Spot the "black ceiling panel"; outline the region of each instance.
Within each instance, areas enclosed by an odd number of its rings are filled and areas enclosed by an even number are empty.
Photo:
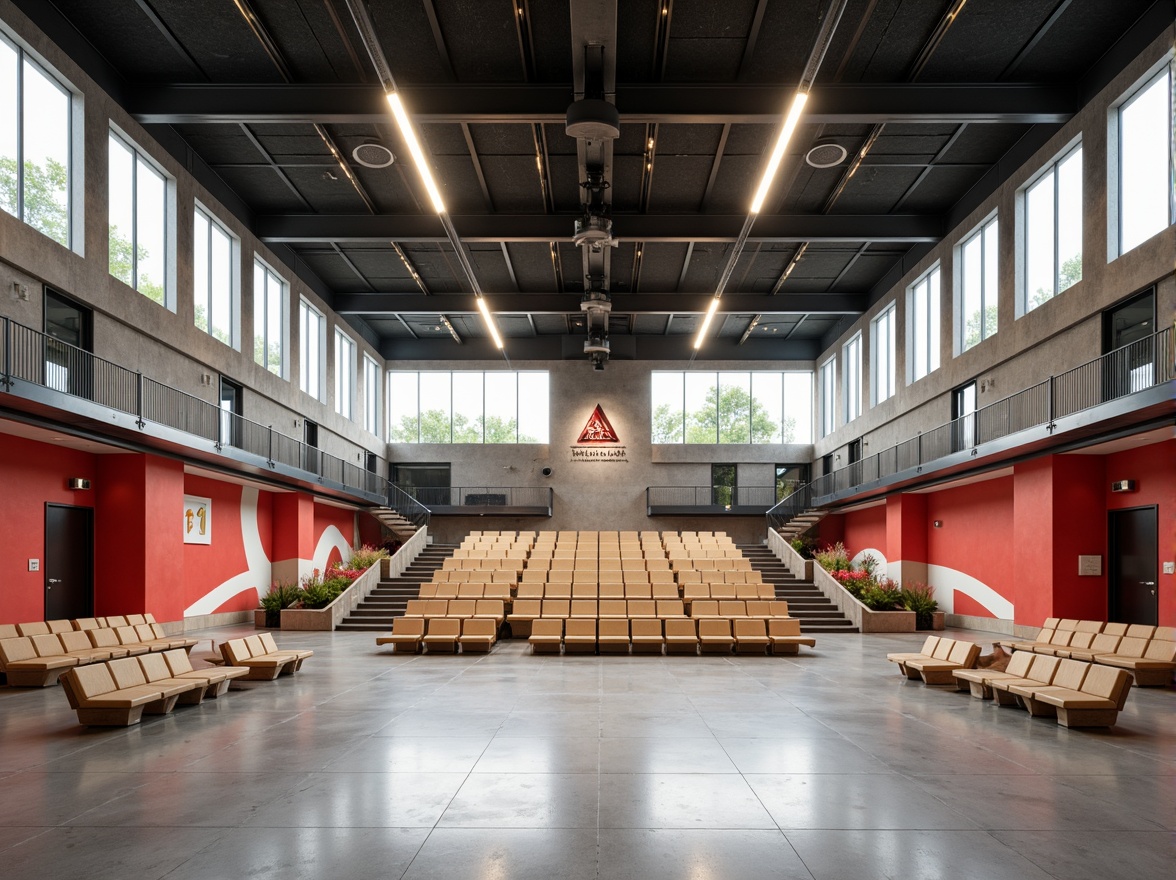
[[[169,121],[186,148],[240,199],[267,240],[294,248],[298,271],[340,295],[370,290],[419,298],[423,293],[470,295],[471,285],[436,216],[405,143],[380,97],[377,76],[357,27],[342,0],[259,0],[194,3],[189,0],[55,0],[54,6],[112,67],[93,74],[126,90],[129,109],[159,132]],[[1129,32],[1134,52],[1172,23],[1147,0],[970,0],[965,4],[924,0],[849,0],[817,76],[816,89],[828,88],[822,123],[802,119],[754,229],[787,231],[775,240],[751,239],[736,264],[725,292],[763,296],[766,308],[781,307],[772,294],[863,294],[873,290],[915,243],[827,239],[826,224],[886,229],[889,214],[925,215],[932,229],[980,194],[976,188],[1013,170],[1007,154],[1031,129],[1016,113],[1033,102],[1022,94],[1009,98],[1009,114],[984,121],[952,121],[909,101],[910,83],[1023,83],[1077,88],[1095,64]],[[620,245],[609,250],[614,333],[683,336],[696,332],[698,317],[626,310],[629,295],[689,294],[689,308],[715,289],[816,36],[827,0],[724,0],[624,0],[616,5],[615,77],[621,124],[605,192]],[[587,173],[563,119],[573,95],[573,41],[570,4],[540,0],[427,0],[421,3],[367,2],[376,35],[398,85],[412,90],[408,103],[449,214],[492,218],[455,222],[455,228],[547,228],[556,240],[495,241],[492,232],[465,244],[479,285],[490,294],[579,294],[585,287],[584,255],[572,240]],[[384,339],[431,338],[443,353],[455,345],[437,314],[372,313],[368,326]],[[823,339],[853,318],[807,312],[789,319],[768,313],[752,332],[758,338]],[[574,312],[501,318],[507,336],[564,335]],[[421,280],[417,282],[386,234],[350,235],[372,213],[392,217],[406,232],[398,246]],[[841,164],[820,170],[805,163],[805,154],[820,139],[842,144],[849,154]],[[382,143],[397,156],[390,168],[364,168],[351,157],[357,145]],[[721,319],[714,333],[739,339],[754,315],[742,312]],[[872,118],[846,111],[843,97],[869,85]],[[477,338],[485,332],[475,314],[451,316],[458,331]],[[353,83],[337,92],[339,111],[314,86]],[[233,97],[202,95],[199,84],[231,85]],[[814,243],[796,239],[808,216],[820,234]],[[358,190],[327,143],[329,138],[353,171]],[[854,159],[873,134],[870,150],[851,177]],[[253,9],[263,33],[255,33],[243,10]],[[649,240],[638,245],[631,232],[640,225]],[[135,110],[137,101],[161,103],[152,111]],[[655,240],[663,225],[674,241]],[[1143,30],[1131,26],[1149,9]]]

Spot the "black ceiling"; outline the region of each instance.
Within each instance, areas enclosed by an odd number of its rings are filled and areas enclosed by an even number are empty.
[[[850,0],[816,79],[809,108],[725,292],[709,357],[811,358],[838,327],[861,311],[1131,57],[1171,20],[1171,3],[1137,0]],[[376,334],[390,357],[453,358],[488,353],[465,276],[396,130],[346,0],[103,0],[16,0],[23,9],[174,151],[190,148],[203,162],[201,182],[236,195],[231,201],[258,235],[286,254],[341,311]],[[614,356],[683,357],[737,237],[784,109],[801,76],[829,0],[616,0],[615,76],[622,135],[614,144],[610,195],[614,236],[610,277]],[[572,226],[581,212],[576,141],[565,133],[562,116],[573,97],[573,36],[568,0],[371,0],[368,7],[392,74],[419,126],[451,216],[514,357],[571,357],[584,331],[578,302],[585,280]],[[817,139],[833,140],[849,154],[836,168],[814,169],[803,158]],[[356,146],[385,144],[397,158],[389,168],[365,168],[351,157]]]

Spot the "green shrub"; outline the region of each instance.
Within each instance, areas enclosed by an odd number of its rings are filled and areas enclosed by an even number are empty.
[[[298,585],[290,582],[274,582],[267,593],[261,597],[261,607],[268,612],[277,612],[284,608],[290,608],[300,601],[303,592]]]
[[[873,611],[883,611],[894,610],[901,600],[901,590],[889,580],[882,583],[877,583],[862,589],[859,599],[866,607]]]
[[[802,536],[794,537],[790,542],[790,546],[804,559],[813,559],[816,546],[816,542],[813,538]]]
[[[353,550],[351,557],[347,564],[348,568],[355,569],[364,570],[378,563],[378,561],[389,556],[387,550],[380,548],[376,548],[369,545],[364,545]]]
[[[852,567],[847,549],[841,541],[835,544],[814,552],[813,557],[818,563],[829,572],[844,571],[851,571]]]
[[[927,584],[919,582],[914,582],[901,591],[901,605],[906,610],[916,612],[916,629],[930,629],[932,625],[932,613],[938,609],[937,601],[933,598],[933,587]]]

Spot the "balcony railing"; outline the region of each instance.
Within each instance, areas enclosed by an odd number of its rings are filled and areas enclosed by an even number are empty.
[[[1058,420],[1149,388],[1174,381],[1173,327],[1166,328],[971,413],[811,481],[805,505],[916,468],[1032,428],[1044,427],[1052,433]],[[788,512],[781,502],[769,517],[769,523]]]
[[[416,487],[405,490],[437,515],[551,516],[553,512],[554,493],[551,487],[480,487]]]
[[[20,381],[58,392],[134,417],[138,430],[145,430],[149,424],[160,425],[209,442],[217,452],[236,450],[261,458],[271,470],[280,464],[326,483],[371,496],[386,497],[390,484],[382,476],[348,460],[323,451],[194,396],[4,317],[0,322],[0,388],[11,393]],[[366,449],[340,440],[352,449],[350,454],[362,463],[366,458]]]
[[[646,487],[647,515],[704,515],[719,514],[742,515],[761,515],[774,505],[777,499],[777,486],[720,486],[664,486]]]
[[[801,515],[812,506],[812,499],[811,484],[801,484],[790,494],[768,510],[766,515],[769,529],[779,529],[797,516]]]

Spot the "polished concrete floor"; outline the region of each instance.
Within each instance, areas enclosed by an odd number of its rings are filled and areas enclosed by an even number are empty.
[[[278,634],[279,642],[314,647],[316,654],[296,677],[249,687],[127,730],[79,727],[60,690],[0,690],[0,875],[6,880],[276,878],[675,878],[904,878],[1009,880],[1172,877],[1176,858],[1176,689],[1133,691],[1118,726],[1109,732],[1068,731],[1050,722],[901,679],[884,654],[922,643],[922,636],[823,636],[816,651],[793,658],[532,657],[521,643],[503,643],[489,656],[411,657],[378,652],[370,634]],[[239,631],[223,629],[198,634],[219,641]]]

